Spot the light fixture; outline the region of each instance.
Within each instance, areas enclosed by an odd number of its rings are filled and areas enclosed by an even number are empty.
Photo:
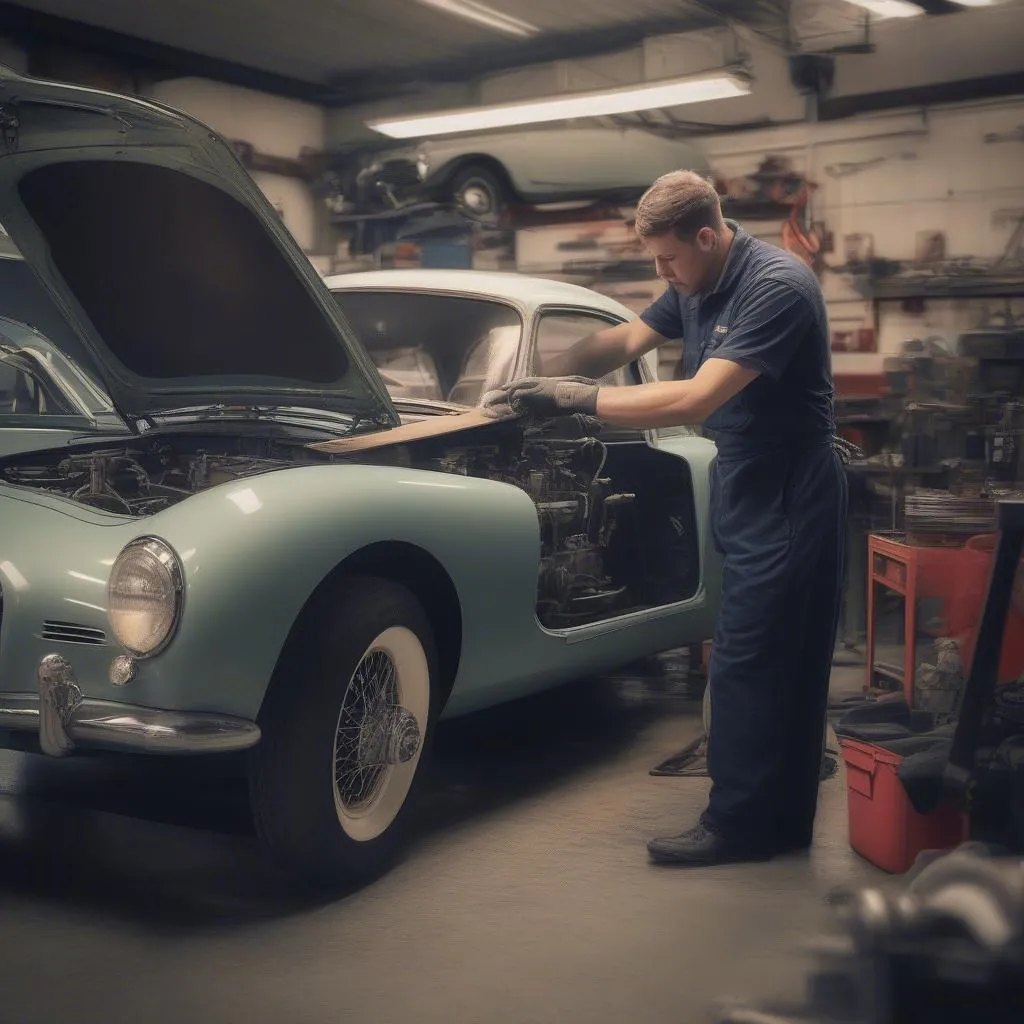
[[[1004,1],[1002,0],[953,0],[953,2],[965,7],[983,7],[994,6]]]
[[[511,35],[526,37],[537,34],[540,30],[534,25],[471,0],[417,0],[421,4]]]
[[[545,99],[483,107],[462,108],[402,118],[384,119],[366,122],[371,129],[394,138],[404,139],[467,131],[475,131],[584,117],[600,116],[685,105],[745,95],[750,91],[749,81],[745,77],[726,71],[709,73],[613,89],[553,96]]]
[[[867,10],[879,18],[903,18],[917,16],[925,13],[923,7],[905,0],[847,0],[852,3]]]

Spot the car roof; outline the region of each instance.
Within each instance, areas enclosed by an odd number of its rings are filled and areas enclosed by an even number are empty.
[[[410,289],[465,294],[488,298],[500,298],[526,308],[535,308],[542,305],[564,305],[583,306],[631,319],[636,315],[619,301],[579,285],[526,275],[497,271],[411,268],[357,272],[327,276],[325,282],[330,290],[386,289]]]

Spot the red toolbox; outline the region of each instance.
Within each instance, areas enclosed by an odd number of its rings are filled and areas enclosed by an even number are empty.
[[[925,816],[915,811],[897,775],[903,756],[866,742],[840,738],[847,773],[849,836],[850,847],[867,860],[892,874],[901,874],[909,870],[920,853],[927,850],[951,850],[968,839],[968,819],[954,803],[946,803]]]

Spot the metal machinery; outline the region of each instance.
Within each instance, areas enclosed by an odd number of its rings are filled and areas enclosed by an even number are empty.
[[[902,689],[909,699],[944,657],[956,656],[965,672],[971,656],[995,531],[996,502],[1024,494],[1024,327],[1008,314],[990,318],[986,327],[961,334],[954,354],[932,340],[908,342],[902,355],[885,361],[889,393],[883,400],[883,417],[891,423],[886,451],[852,470],[868,476],[877,491],[887,492],[888,523],[883,527],[877,514],[868,543],[868,659],[866,685],[869,690]],[[1009,638],[1003,669],[1008,678],[1024,673],[1024,638]],[[1018,598],[1017,614],[1024,616],[1024,596]]]
[[[891,526],[912,535],[968,536],[994,530],[994,500],[1021,492],[1024,484],[1024,329],[1008,317],[992,318],[988,327],[961,334],[955,355],[930,341],[907,343],[901,356],[885,361],[889,388],[885,414],[898,431],[889,465],[900,470],[907,484],[902,513]]]
[[[922,866],[914,878],[891,891],[871,887],[849,895],[840,910],[838,934],[822,938],[811,947],[816,962],[808,977],[804,1000],[756,1006],[735,1003],[722,1008],[717,1024],[1011,1024],[1019,1024],[1024,998],[1024,859],[992,855],[987,847],[969,844]]]

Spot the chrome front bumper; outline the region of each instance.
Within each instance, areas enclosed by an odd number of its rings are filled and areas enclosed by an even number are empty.
[[[51,756],[65,756],[81,746],[145,753],[190,755],[234,752],[254,746],[261,737],[257,724],[243,719],[210,713],[167,711],[84,697],[78,685],[72,665],[60,655],[52,654],[42,659],[37,672],[38,694],[0,693],[0,729],[38,732],[41,750]]]

